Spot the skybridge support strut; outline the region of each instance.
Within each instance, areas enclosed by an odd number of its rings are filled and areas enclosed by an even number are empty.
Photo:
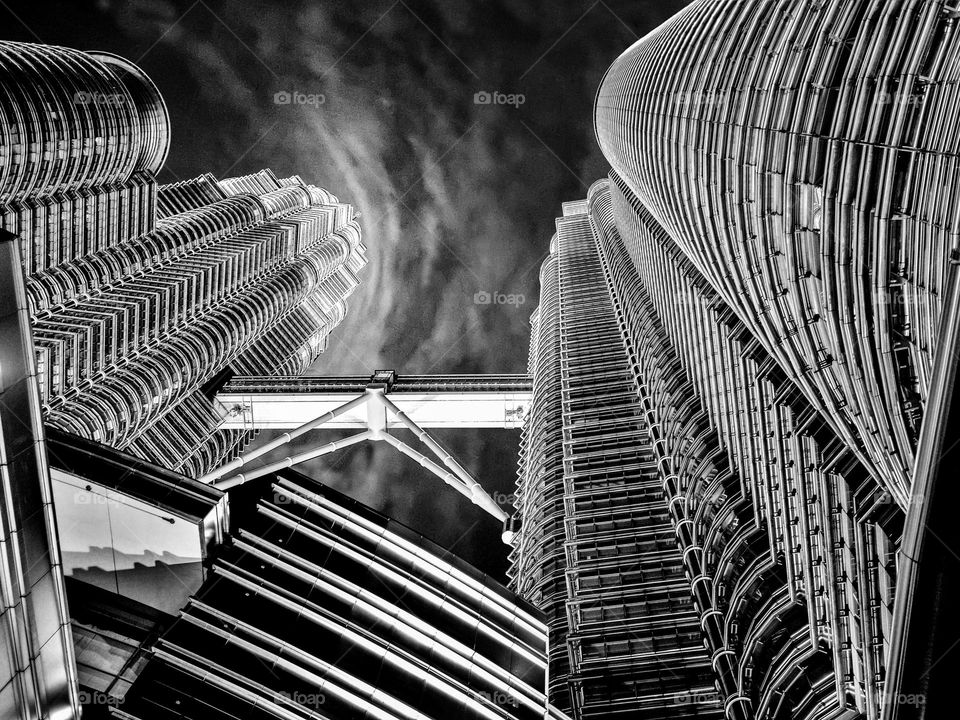
[[[413,420],[385,395],[390,385],[373,382],[359,394],[336,408],[306,422],[264,445],[244,454],[199,479],[204,482],[212,483],[219,489],[226,490],[280,470],[366,440],[386,442],[421,465],[504,525],[503,540],[509,544],[513,537],[511,518],[483,489],[478,481],[426,430]],[[358,434],[308,450],[246,472],[235,472],[252,461],[300,437],[309,431],[337,424],[337,419],[348,414],[365,416],[365,429]],[[436,462],[389,433],[390,427],[402,427],[411,431],[437,458]]]

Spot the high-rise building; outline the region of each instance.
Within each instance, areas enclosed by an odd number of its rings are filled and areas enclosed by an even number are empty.
[[[709,652],[703,648],[700,620],[686,575],[685,554],[677,542],[671,506],[664,497],[662,464],[655,444],[657,428],[650,427],[622,335],[623,308],[608,288],[598,244],[598,226],[588,203],[566,203],[541,274],[541,303],[534,315],[529,366],[535,389],[521,448],[521,480],[516,504],[523,524],[511,556],[512,586],[546,613],[551,636],[550,700],[576,717],[721,717]],[[590,203],[603,185],[597,184],[588,198]]]
[[[42,718],[52,720],[74,720],[80,713],[77,672],[68,614],[47,450],[41,418],[33,348],[17,238],[0,230],[0,718]]]
[[[232,456],[249,435],[240,431],[218,431],[220,416],[208,395],[229,374],[301,373],[323,349],[328,334],[346,315],[345,299],[357,284],[356,272],[366,263],[354,208],[297,177],[279,179],[269,171],[218,181],[210,175],[158,187],[155,179],[170,146],[167,110],[153,83],[132,63],[111,55],[5,41],[0,44],[0,83],[10,100],[0,112],[0,226],[21,238],[45,421],[53,426],[119,448],[196,477]]]
[[[929,698],[890,690],[886,678],[903,675],[903,633],[913,604],[898,598],[902,570],[923,575],[916,556],[898,553],[906,532],[923,533],[916,511],[927,503],[936,466],[957,358],[939,343],[955,326],[956,279],[958,175],[955,148],[960,122],[955,110],[960,46],[953,33],[958,11],[946,4],[697,1],[627,50],[609,69],[596,96],[596,130],[613,172],[591,188],[585,201],[566,204],[541,275],[542,293],[529,354],[534,400],[524,435],[518,508],[524,520],[513,555],[512,587],[546,611],[552,637],[551,697],[575,717],[878,718]],[[922,678],[942,656],[912,643],[924,670],[909,671]],[[925,595],[939,618],[950,612],[937,597],[933,578]],[[948,650],[952,635],[929,643]]]
[[[252,434],[246,426],[224,429],[216,393],[231,376],[296,376],[314,360],[341,319],[366,257],[354,208],[297,177],[279,179],[269,171],[219,181],[209,175],[158,187],[155,179],[168,150],[167,110],[151,81],[135,66],[112,55],[0,42],[0,84],[12,100],[0,109],[0,309],[1,329],[0,504],[3,512],[0,715],[67,720],[76,716],[134,718],[522,718],[564,718],[546,702],[547,636],[541,613],[506,589],[410,530],[294,472],[273,473],[225,492],[196,478],[224,464]],[[518,413],[500,381],[490,399],[493,422],[510,425]],[[464,494],[504,514],[481,490],[458,486]],[[381,412],[382,427],[368,434],[381,440],[389,425]],[[413,422],[398,410],[397,423]]]
[[[215,558],[206,583],[186,603],[175,622],[148,648],[149,662],[139,668],[137,681],[109,700],[124,718],[382,718],[442,717],[498,719],[564,717],[546,705],[545,690],[547,636],[541,613],[493,580],[407,528],[302,475],[289,470],[246,485],[231,494],[231,541]]]

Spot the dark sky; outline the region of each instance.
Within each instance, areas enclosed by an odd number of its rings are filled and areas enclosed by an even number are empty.
[[[546,253],[561,202],[584,197],[588,185],[609,169],[595,144],[591,107],[598,83],[610,62],[633,42],[686,4],[681,0],[534,0],[527,2],[436,0],[378,0],[367,2],[70,1],[19,3],[0,0],[0,33],[4,38],[110,51],[134,60],[154,79],[167,103],[172,123],[172,148],[159,182],[170,182],[210,171],[220,178],[270,167],[280,176],[298,174],[357,206],[370,259],[343,324],[333,333],[327,352],[312,370],[317,374],[364,374],[382,367],[408,373],[525,372],[530,318],[537,302],[538,269]],[[301,469],[408,524],[501,579],[507,560],[496,522],[388,446],[358,446]],[[515,485],[518,435],[515,431],[445,431],[439,437],[492,493],[505,500]],[[476,104],[475,94],[483,91],[524,95],[520,105]],[[523,304],[487,305],[474,303],[477,292],[523,295]],[[275,95],[284,92],[315,96],[310,104],[276,104]]]

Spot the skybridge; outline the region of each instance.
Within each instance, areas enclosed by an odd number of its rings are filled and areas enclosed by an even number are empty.
[[[256,430],[281,430],[292,429],[333,410],[365,391],[369,387],[379,387],[403,413],[422,428],[494,428],[519,429],[523,425],[532,396],[532,379],[527,375],[398,375],[393,371],[379,371],[372,376],[306,377],[241,377],[230,380],[215,397],[226,413],[221,429]],[[324,423],[327,429],[366,428],[367,413],[364,407],[356,407]],[[386,420],[386,429],[403,426],[389,415]]]
[[[285,430],[280,436],[243,454],[199,479],[225,491],[249,481],[365,441],[383,441],[414,460],[504,525],[503,541],[510,545],[515,535],[515,521],[483,489],[477,480],[428,432],[428,428],[521,428],[532,399],[532,379],[526,375],[468,375],[398,376],[394,370],[380,370],[369,376],[311,377],[238,377],[225,384],[215,399],[224,412],[222,429],[257,430]],[[360,432],[248,470],[247,464],[311,431],[321,429],[356,429]],[[408,429],[432,454],[422,453],[390,433],[396,429]]]

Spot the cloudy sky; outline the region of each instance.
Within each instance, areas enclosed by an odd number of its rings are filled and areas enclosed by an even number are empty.
[[[313,373],[365,374],[381,367],[408,373],[525,372],[530,313],[536,308],[538,274],[562,201],[582,198],[589,184],[609,169],[595,144],[591,121],[593,96],[605,70],[619,53],[686,3],[681,0],[514,0],[375,0],[356,2],[166,0],[129,2],[68,0],[25,3],[0,2],[4,38],[115,52],[139,63],[158,85],[172,115],[172,149],[159,181],[170,182],[209,171],[222,178],[270,167],[279,175],[298,174],[357,206],[370,259],[347,315]],[[309,473],[412,526],[500,578],[507,560],[495,522],[384,444],[357,447],[308,468]],[[488,489],[506,498],[516,482],[517,432],[447,431],[441,438]],[[477,304],[474,296],[483,292],[516,296],[513,304]],[[503,93],[513,104],[476,103],[478,93]],[[294,92],[302,102],[277,103]]]

